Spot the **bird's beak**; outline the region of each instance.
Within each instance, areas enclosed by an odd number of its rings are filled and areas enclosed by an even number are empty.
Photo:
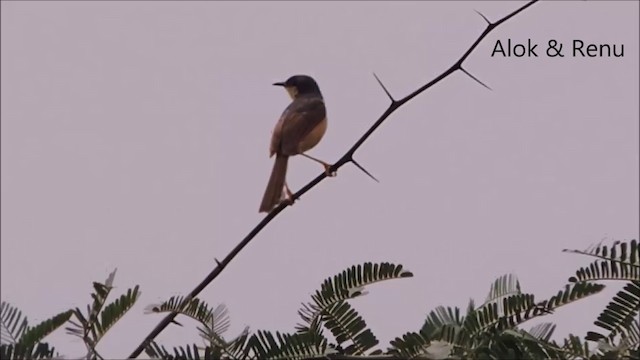
[[[273,83],[272,85],[277,86],[283,86],[284,88],[285,84],[284,82],[275,82],[277,83]]]

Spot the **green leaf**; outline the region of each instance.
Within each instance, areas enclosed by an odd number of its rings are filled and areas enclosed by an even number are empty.
[[[95,348],[97,344],[102,338],[115,324],[127,312],[132,308],[140,294],[138,285],[129,290],[113,302],[105,306],[106,301],[113,288],[113,283],[116,271],[114,270],[107,278],[104,285],[95,281],[93,284],[94,291],[91,295],[93,302],[87,306],[87,312],[85,316],[79,308],[72,310],[76,321],[70,320],[71,326],[66,328],[67,332],[72,335],[81,338],[89,350],[87,357],[100,357]]]
[[[378,344],[378,341],[370,330],[366,328],[366,323],[358,313],[346,301],[341,301],[327,308],[323,314],[322,319],[327,329],[331,331],[335,338],[339,347],[348,340],[350,343],[344,351],[344,354],[353,355],[364,355],[365,352]]]
[[[556,325],[552,323],[547,322],[541,323],[535,326],[528,331],[528,334],[536,339],[548,342],[556,329]]]
[[[381,281],[409,277],[413,276],[412,272],[404,271],[402,265],[397,265],[389,263],[374,264],[369,262],[362,265],[353,266],[332,278],[326,279],[319,290],[318,289],[312,297],[312,302],[303,305],[298,312],[305,324],[299,324],[297,328],[299,332],[303,332],[314,324],[327,308],[339,302],[365,294],[365,286]]]
[[[169,359],[171,356],[167,349],[163,346],[158,344],[156,341],[152,340],[145,348],[145,353],[151,358]]]
[[[108,304],[100,314],[100,321],[96,321],[94,326],[96,335],[94,338],[95,343],[99,342],[104,335],[114,326],[116,322],[124,316],[134,305],[140,295],[139,286],[136,285],[133,289],[128,289],[126,293],[122,295],[112,303]]]
[[[408,332],[400,338],[397,337],[390,342],[391,347],[387,349],[388,354],[398,356],[404,358],[413,358],[422,355],[430,342],[429,338],[421,332],[420,333],[412,332]]]
[[[49,346],[47,343],[39,343],[26,346],[19,343],[13,344],[4,344],[0,345],[0,359],[5,360],[41,359],[50,359],[56,355],[54,348]]]
[[[461,327],[463,323],[464,318],[461,316],[459,308],[446,307],[442,306],[439,306],[429,313],[419,333],[425,334],[430,339],[440,339],[441,328],[446,325]]]
[[[535,302],[533,294],[519,294],[505,297],[499,302],[491,302],[480,307],[471,314],[466,317],[464,322],[463,327],[472,337],[478,335],[479,333],[488,331],[492,332],[512,328],[529,319],[542,313],[543,311]]]
[[[6,302],[2,301],[0,304],[0,316],[1,342],[4,344],[16,343],[21,336],[28,328],[28,322],[26,317],[23,318],[21,311],[15,307]]]
[[[70,309],[62,313],[58,314],[51,318],[43,321],[39,324],[33,327],[29,327],[19,338],[18,343],[26,347],[30,347],[35,345],[42,341],[45,337],[57,329],[69,320],[73,313]]]
[[[147,307],[147,311],[155,313],[174,312],[187,316],[199,322],[207,332],[214,332],[219,335],[225,332],[230,327],[230,321],[227,308],[224,304],[220,304],[213,309],[205,302],[197,298],[191,298],[180,296],[175,296],[158,305],[154,305]]]
[[[625,242],[615,241],[612,246],[608,247],[601,244],[594,246],[582,251],[566,249],[562,251],[585,255],[598,258],[588,266],[580,268],[576,271],[576,275],[569,278],[570,282],[596,281],[599,280],[617,280],[640,281],[640,247],[636,239],[629,242]]]
[[[629,283],[613,297],[611,301],[595,321],[595,325],[608,331],[610,333],[605,336],[591,331],[587,336],[587,340],[596,341],[606,337],[612,340],[616,335],[627,332],[627,330],[638,317],[640,309],[640,281],[629,282]]]
[[[246,358],[250,350],[248,345],[249,335],[249,329],[250,328],[246,327],[239,336],[232,340],[227,343],[226,352],[230,354],[232,358],[236,359],[239,358]]]
[[[516,276],[512,274],[507,274],[502,276],[495,280],[491,287],[488,295],[485,301],[485,305],[486,304],[497,301],[504,297],[522,294],[519,282]]]
[[[601,284],[589,283],[576,283],[566,285],[564,290],[560,290],[557,294],[553,296],[548,300],[541,302],[538,306],[544,307],[547,311],[551,311],[557,308],[597,293],[603,290],[605,286]]]
[[[312,336],[309,334],[285,334],[276,332],[275,336],[270,332],[260,330],[248,340],[247,347],[257,359],[301,359],[311,357],[322,357],[328,354],[328,349],[326,340]]]

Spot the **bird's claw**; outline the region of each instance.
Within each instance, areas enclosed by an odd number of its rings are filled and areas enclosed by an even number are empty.
[[[336,171],[331,171],[331,165],[326,163],[323,163],[323,166],[325,171],[325,175],[329,177],[334,177],[338,174],[337,173]]]
[[[283,198],[282,202],[290,206],[294,204],[295,201],[293,197],[294,194],[292,193],[288,187],[289,186],[285,186],[284,191],[284,200]]]

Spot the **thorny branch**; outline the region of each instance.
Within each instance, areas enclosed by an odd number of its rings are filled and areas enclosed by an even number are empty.
[[[331,166],[330,173],[334,173],[341,167],[347,163],[352,163],[373,178],[369,173],[354,160],[353,155],[380,125],[397,109],[415,97],[458,70],[464,73],[483,86],[489,88],[464,69],[462,64],[488,34],[500,25],[539,1],[533,0],[492,24],[483,14],[477,12],[487,23],[487,27],[463,55],[448,69],[431,81],[399,100],[394,99],[377,75],[373,75],[391,101],[389,107],[379,118],[336,163]],[[218,276],[224,269],[247,244],[268,224],[289,205],[282,202],[260,221],[232,251],[221,261],[214,259],[217,265],[200,284],[187,295],[185,302],[196,296]],[[128,358],[135,358],[144,351],[147,345],[175,319],[178,313],[172,312],[163,319],[131,354]],[[294,201],[314,187],[328,176],[324,171],[293,195]]]

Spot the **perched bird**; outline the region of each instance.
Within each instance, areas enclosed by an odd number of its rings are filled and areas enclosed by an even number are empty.
[[[268,212],[280,203],[284,189],[287,201],[292,201],[292,194],[286,183],[286,175],[289,156],[300,154],[322,164],[328,174],[330,165],[304,153],[319,143],[326,131],[327,125],[326,110],[323,98],[319,88],[315,80],[309,76],[303,75],[295,75],[283,82],[274,83],[275,86],[283,86],[293,100],[283,112],[273,131],[270,146],[270,156],[276,156],[274,165],[259,210],[261,212]]]

